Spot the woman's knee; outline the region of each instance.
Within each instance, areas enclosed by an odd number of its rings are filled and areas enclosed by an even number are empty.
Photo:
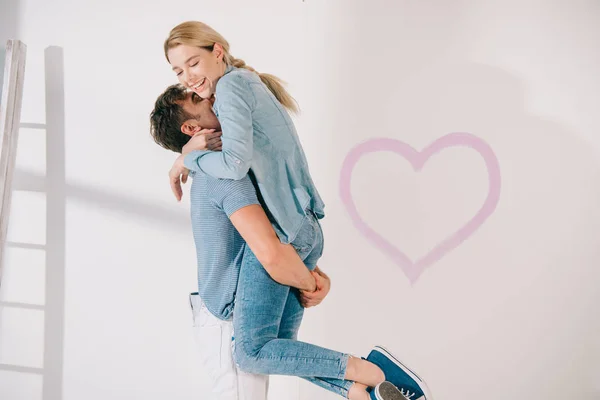
[[[244,372],[257,374],[260,373],[260,357],[259,359],[260,348],[256,349],[251,349],[245,344],[240,343],[236,343],[233,355],[234,356],[234,360],[239,369]]]

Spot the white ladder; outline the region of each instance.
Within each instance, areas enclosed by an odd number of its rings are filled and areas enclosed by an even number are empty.
[[[2,286],[3,258],[6,247],[13,247],[46,251],[45,278],[45,300],[44,305],[5,301],[0,301],[0,311],[4,308],[27,310],[37,310],[44,313],[43,350],[43,361],[41,367],[35,367],[0,363],[0,371],[8,371],[42,376],[41,400],[58,400],[62,398],[62,382],[64,338],[64,307],[65,257],[63,249],[65,242],[64,221],[65,217],[64,124],[64,61],[62,48],[54,46],[45,49],[45,75],[46,119],[45,123],[20,123],[25,68],[26,46],[18,40],[9,40],[6,49],[6,60],[0,114],[0,289]],[[46,245],[23,243],[7,243],[7,238],[11,196],[12,190],[21,190],[46,192]],[[13,187],[15,172],[16,151],[19,128],[46,130],[46,176],[32,180],[24,187],[16,181],[17,187]],[[61,225],[63,229],[48,230]]]
[[[8,40],[6,48],[6,61],[4,73],[4,81],[2,89],[2,96],[0,102],[0,286],[2,281],[2,263],[8,227],[14,171],[19,130],[23,91],[26,55],[26,45],[17,40]]]

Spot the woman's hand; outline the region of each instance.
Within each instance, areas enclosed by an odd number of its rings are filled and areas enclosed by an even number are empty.
[[[182,197],[182,190],[181,183],[186,183],[189,174],[189,170],[185,167],[184,162],[185,155],[183,154],[178,156],[169,173],[170,186],[177,200],[180,201]]]
[[[222,132],[216,132],[215,129],[202,129],[191,138],[188,142],[182,149],[182,154],[185,155],[195,150],[203,150],[220,151],[222,148],[221,138]]]

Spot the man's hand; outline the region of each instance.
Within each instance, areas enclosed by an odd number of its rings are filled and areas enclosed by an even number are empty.
[[[317,267],[311,272],[315,278],[317,285],[317,290],[313,292],[300,291],[300,300],[303,307],[307,308],[315,306],[321,303],[324,298],[326,297],[329,292],[331,286],[331,282],[328,276],[324,273]]]
[[[182,197],[182,190],[181,183],[186,183],[189,174],[189,170],[185,167],[184,162],[185,155],[183,154],[178,156],[169,173],[170,186],[177,200],[180,201]]]
[[[222,145],[221,138],[222,132],[216,132],[215,129],[202,129],[194,135],[182,149],[182,154],[185,155],[195,150],[201,150],[222,151]]]

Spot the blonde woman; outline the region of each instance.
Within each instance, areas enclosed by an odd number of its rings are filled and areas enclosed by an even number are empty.
[[[247,244],[240,267],[233,317],[235,336],[235,359],[240,369],[253,374],[298,376],[350,399],[363,400],[371,398],[383,400],[412,399],[430,399],[425,383],[385,349],[376,346],[366,359],[295,340],[304,310],[302,304],[310,303],[312,294],[306,290],[298,291],[275,281],[266,269],[275,260],[284,258],[285,247],[269,245],[272,234],[276,234],[282,244],[291,244],[307,269],[301,271],[301,262],[290,265],[300,275],[315,270],[323,249],[323,233],[319,222],[324,216],[324,204],[312,180],[304,153],[289,112],[297,112],[297,105],[277,77],[256,71],[231,55],[229,43],[216,31],[204,23],[190,20],[175,27],[164,44],[165,55],[180,83],[193,92],[190,97],[170,105],[180,110],[171,114],[170,128],[164,128],[154,139],[163,146],[181,152],[170,172],[171,186],[177,198],[181,198],[181,180],[185,182],[189,171],[221,179],[241,180],[250,175],[262,207],[246,207],[229,218]],[[209,100],[222,132],[220,151],[207,150],[206,132],[198,131],[207,115],[197,107]],[[273,230],[259,228],[265,212]]]

